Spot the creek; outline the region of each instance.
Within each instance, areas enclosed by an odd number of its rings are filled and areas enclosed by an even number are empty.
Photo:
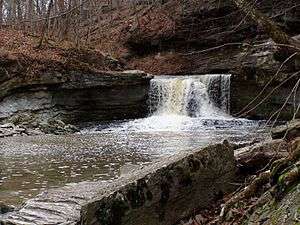
[[[116,179],[125,173],[129,173],[131,168],[137,165],[146,165],[156,160],[160,160],[183,151],[191,151],[196,148],[218,142],[226,139],[232,142],[246,142],[255,139],[262,139],[266,136],[266,132],[261,121],[253,121],[235,118],[229,115],[230,109],[230,75],[208,75],[196,76],[158,76],[152,79],[149,96],[149,116],[145,118],[87,124],[82,125],[81,132],[75,134],[62,136],[48,135],[15,137],[0,139],[0,163],[1,167],[0,186],[0,200],[7,204],[17,205],[51,188],[66,186],[73,186],[79,183],[85,182],[104,181]]]

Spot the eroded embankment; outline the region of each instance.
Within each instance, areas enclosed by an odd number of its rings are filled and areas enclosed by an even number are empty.
[[[18,125],[34,128],[38,127],[38,123],[46,122],[50,119],[55,120],[61,120],[67,123],[76,123],[80,121],[97,121],[143,117],[147,114],[147,107],[146,103],[151,76],[141,71],[126,71],[126,67],[116,60],[100,51],[86,48],[76,49],[66,45],[46,46],[42,48],[36,48],[37,39],[20,31],[5,29],[0,29],[0,122],[5,123],[9,122]],[[18,127],[12,131],[7,136],[22,132],[23,127]],[[3,128],[11,128],[10,125]]]
[[[57,71],[55,74],[46,72],[32,79],[17,76],[1,83],[0,86],[2,93],[0,105],[0,120],[20,125],[24,124],[33,127],[37,127],[39,123],[46,122],[51,119],[61,120],[74,123],[88,121],[100,121],[117,119],[136,118],[147,115],[147,98],[151,76],[145,73],[137,71],[117,72],[104,72],[84,73],[76,71],[69,71],[65,75]]]
[[[189,1],[171,0],[147,5],[147,1],[142,1],[136,10],[125,7],[108,12],[112,15],[113,20],[104,20],[100,22],[105,31],[100,29],[102,37],[101,41],[95,43],[96,48],[109,51],[132,68],[137,68],[153,74],[194,74],[221,73],[232,74],[231,112],[236,114],[247,105],[263,88],[276,73],[280,67],[280,71],[263,94],[245,110],[243,116],[266,119],[282,105],[291,89],[291,85],[295,84],[299,78],[300,74],[290,79],[292,75],[299,70],[299,61],[293,59],[281,66],[286,57],[281,56],[278,52],[278,47],[270,38],[267,33],[248,16],[239,10],[231,0]],[[282,0],[248,1],[255,8],[278,24],[289,36],[297,38],[300,33],[299,26],[300,17],[297,0],[286,1]],[[291,119],[293,114],[293,101],[291,98],[286,104],[279,117],[285,120]],[[278,85],[285,79],[289,80],[277,89],[261,104],[253,110],[249,111],[263,99]],[[300,99],[299,93],[296,98]]]

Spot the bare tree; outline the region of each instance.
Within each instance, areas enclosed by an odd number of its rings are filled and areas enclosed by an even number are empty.
[[[48,32],[49,24],[50,17],[51,11],[53,7],[53,0],[50,0],[49,2],[46,18],[44,26],[42,32],[39,44],[37,47],[40,48],[43,46],[44,41],[46,37],[46,33]]]
[[[2,25],[3,21],[3,14],[4,4],[4,0],[0,0],[0,27]]]

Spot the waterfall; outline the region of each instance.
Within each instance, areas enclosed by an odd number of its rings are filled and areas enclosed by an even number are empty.
[[[192,117],[214,117],[223,116],[227,113],[229,113],[230,107],[229,100],[230,102],[230,75],[220,75],[216,74],[214,75],[203,75],[181,76],[156,76],[151,82],[149,102],[150,111],[151,115],[180,115]]]

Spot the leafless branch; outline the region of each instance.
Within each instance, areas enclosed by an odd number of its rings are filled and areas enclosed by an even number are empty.
[[[275,91],[288,81],[295,77],[299,74],[300,74],[300,71],[299,71],[295,73],[290,76],[274,88],[272,90],[268,95],[263,98],[260,102],[253,107],[247,111],[243,113],[240,115],[238,116],[241,117],[242,117],[246,115],[250,112],[254,110],[267,100]]]
[[[299,53],[295,53],[293,54],[284,61],[280,66],[276,73],[268,82],[256,97],[245,106],[244,108],[234,115],[235,116],[240,115],[244,111],[253,103],[262,95],[267,88],[278,75],[285,64]]]

